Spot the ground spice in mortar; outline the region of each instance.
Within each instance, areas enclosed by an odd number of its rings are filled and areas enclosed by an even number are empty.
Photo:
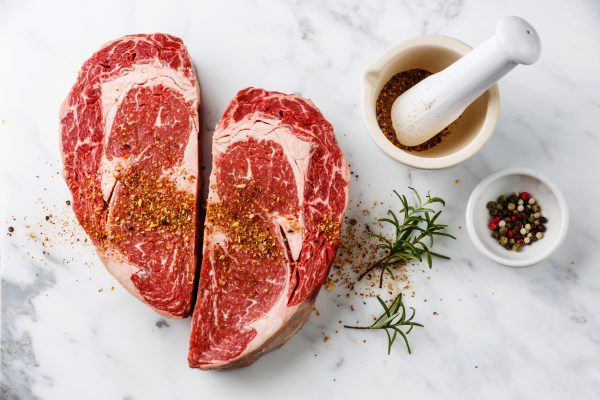
[[[413,86],[433,73],[422,69],[411,69],[396,74],[384,85],[378,97],[376,104],[376,115],[377,121],[383,133],[395,146],[404,150],[413,151],[424,151],[432,148],[441,142],[443,137],[450,133],[449,129],[445,128],[435,136],[420,145],[410,147],[403,145],[397,140],[395,131],[392,124],[391,111],[394,101],[402,94]]]

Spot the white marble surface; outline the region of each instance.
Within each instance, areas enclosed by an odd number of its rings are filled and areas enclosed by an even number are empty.
[[[2,399],[76,399],[299,398],[322,399],[383,397],[465,399],[600,399],[600,257],[599,253],[600,193],[598,186],[600,138],[600,4],[596,1],[383,1],[260,1],[148,2],[144,1],[56,2],[7,0],[0,3],[0,139],[2,311]],[[352,199],[392,201],[391,188],[406,190],[408,184],[443,197],[449,202],[446,219],[459,240],[440,244],[453,260],[437,263],[433,271],[411,276],[417,294],[407,302],[417,307],[417,319],[427,327],[411,334],[412,356],[399,346],[386,356],[384,334],[344,330],[338,322],[368,321],[375,309],[363,306],[360,299],[335,297],[338,291],[322,292],[317,303],[319,310],[293,339],[249,368],[230,372],[205,372],[187,369],[186,356],[189,320],[165,321],[124,292],[105,271],[75,225],[66,201],[70,196],[60,175],[57,109],[70,88],[81,63],[104,42],[127,33],[165,31],[183,38],[197,67],[203,91],[204,143],[235,91],[250,85],[302,94],[313,99],[334,126],[341,145],[359,179],[351,180]],[[522,15],[538,29],[544,44],[541,60],[534,66],[518,68],[501,83],[502,111],[496,134],[477,156],[457,167],[441,171],[411,170],[383,156],[368,136],[359,111],[359,77],[363,68],[388,46],[407,36],[428,33],[452,35],[474,46],[492,34],[496,19],[507,14]],[[527,269],[506,269],[487,260],[473,249],[464,227],[464,205],[475,183],[495,170],[510,166],[532,167],[552,178],[565,194],[570,205],[572,222],[568,239],[549,261]],[[8,226],[16,227],[13,236],[6,235]],[[54,225],[43,218],[51,212]],[[323,343],[323,332],[332,337]]]

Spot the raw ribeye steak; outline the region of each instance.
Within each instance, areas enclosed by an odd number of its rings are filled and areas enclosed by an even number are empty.
[[[197,301],[193,316],[191,338],[188,359],[190,366],[205,369],[229,369],[249,365],[266,352],[280,346],[299,329],[309,316],[320,288],[327,276],[336,251],[343,215],[347,206],[349,169],[335,138],[332,127],[310,101],[298,96],[247,88],[237,94],[217,125],[212,144],[213,166],[210,177],[204,234],[203,257]]]
[[[200,92],[194,68],[181,39],[165,34],[142,34],[123,37],[107,44],[84,63],[75,84],[60,110],[61,142],[65,178],[73,196],[73,208],[78,219],[96,247],[106,267],[129,292],[165,316],[184,317],[191,313],[196,265],[196,215],[199,180],[198,169],[198,145]]]

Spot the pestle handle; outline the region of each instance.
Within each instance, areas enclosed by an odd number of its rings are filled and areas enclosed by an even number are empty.
[[[415,146],[425,142],[456,120],[470,104],[518,64],[532,64],[538,60],[541,52],[541,42],[535,29],[526,21],[520,17],[508,16],[503,18],[497,23],[495,35],[442,71],[428,77],[397,98],[392,107],[392,123],[398,139],[404,145]]]

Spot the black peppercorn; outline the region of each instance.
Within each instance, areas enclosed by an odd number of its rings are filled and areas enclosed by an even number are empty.
[[[538,231],[541,232],[546,232],[546,228],[545,225],[541,224],[538,227]]]

